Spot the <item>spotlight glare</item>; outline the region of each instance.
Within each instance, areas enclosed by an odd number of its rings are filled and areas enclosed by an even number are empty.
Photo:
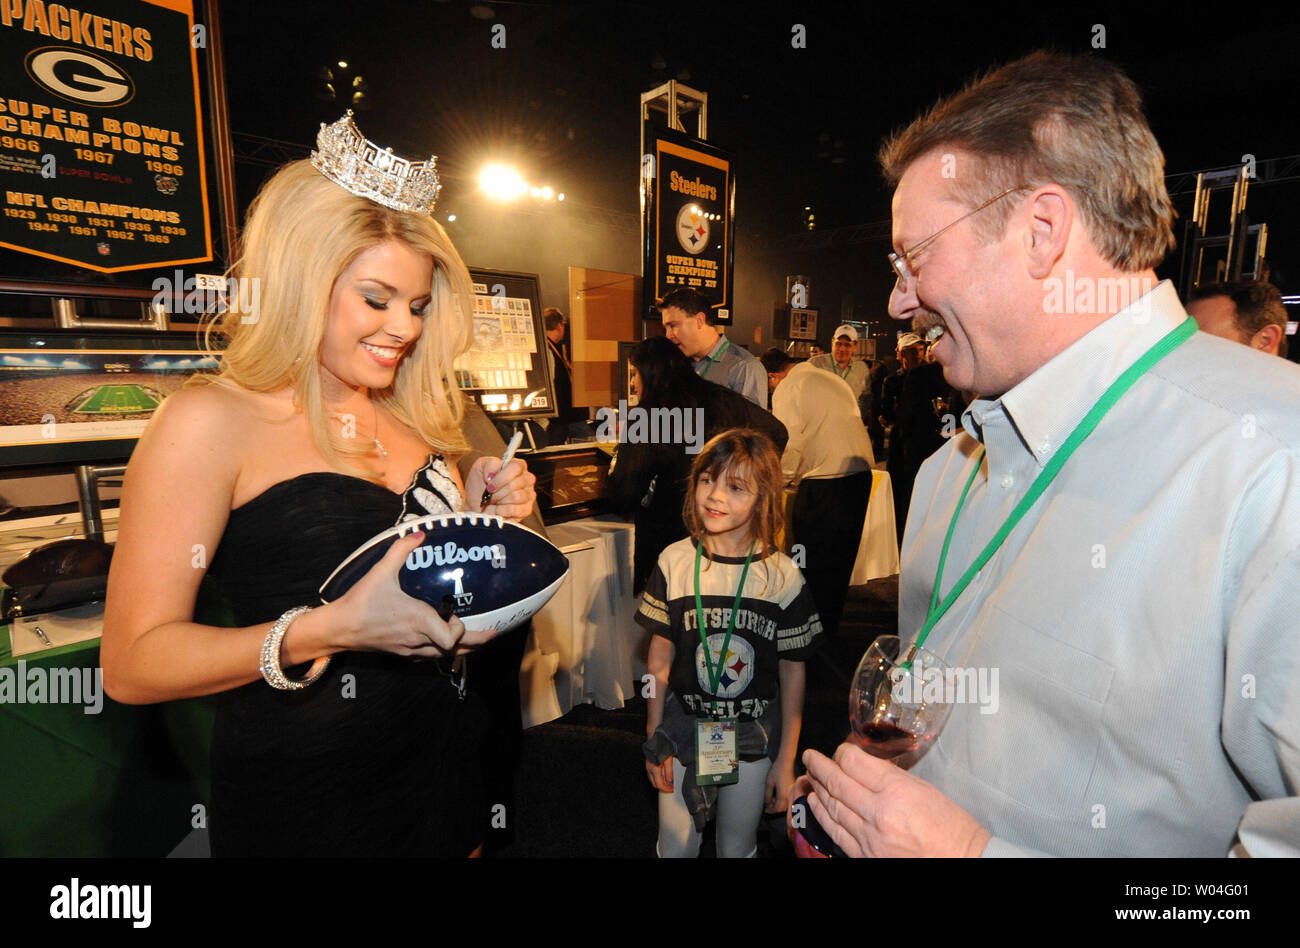
[[[541,193],[539,187],[534,186],[529,189],[530,196],[534,198],[540,197]]]
[[[454,222],[458,217],[453,213],[448,215],[448,222]]]
[[[543,199],[550,200],[554,195],[554,191],[548,186],[544,186],[546,187],[541,188],[541,195]]]
[[[565,199],[565,194],[562,192],[557,195],[557,200],[560,201],[564,201]]]
[[[338,63],[338,68],[344,69],[348,68],[348,62],[340,60]]]
[[[478,183],[481,191],[491,199],[504,202],[513,201],[529,188],[515,169],[500,163],[491,163],[483,168],[478,177]]]

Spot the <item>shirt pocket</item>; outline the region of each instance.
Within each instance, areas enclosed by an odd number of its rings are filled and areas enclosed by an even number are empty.
[[[967,771],[975,780],[1030,809],[1058,819],[1083,812],[1103,737],[1103,715],[1115,672],[1113,665],[1044,633],[994,606],[978,629],[979,641],[963,664],[988,671],[990,686],[996,669],[996,711],[986,696],[981,704],[958,705],[934,750],[946,763]]]

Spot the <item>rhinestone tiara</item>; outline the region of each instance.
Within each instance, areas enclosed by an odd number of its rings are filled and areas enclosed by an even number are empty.
[[[321,173],[351,193],[395,210],[432,215],[441,185],[436,169],[436,155],[426,161],[412,162],[394,155],[391,148],[383,149],[362,135],[352,118],[353,112],[349,110],[342,118],[331,125],[321,124],[317,139],[317,149],[311,153],[311,163]]]

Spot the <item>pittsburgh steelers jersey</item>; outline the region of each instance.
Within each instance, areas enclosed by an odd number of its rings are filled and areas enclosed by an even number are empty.
[[[804,661],[812,653],[814,640],[822,631],[818,614],[797,565],[780,551],[752,560],[725,655],[720,655],[726,636],[745,557],[703,557],[700,568],[700,592],[704,626],[704,641],[698,629],[694,573],[697,542],[689,537],[665,548],[646,586],[635,621],[674,643],[675,651],[669,679],[670,687],[688,713],[699,717],[715,713],[744,720],[761,718],[769,703],[779,697],[778,659]],[[716,666],[720,656],[723,664],[716,691],[710,690],[709,662]],[[706,663],[703,642],[708,641],[709,659]]]

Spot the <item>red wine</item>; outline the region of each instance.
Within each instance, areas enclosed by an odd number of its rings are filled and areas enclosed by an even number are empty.
[[[886,721],[868,721],[854,729],[850,736],[852,742],[868,753],[882,759],[890,760],[905,769],[917,761],[923,755],[929,740],[929,735],[916,735]]]

